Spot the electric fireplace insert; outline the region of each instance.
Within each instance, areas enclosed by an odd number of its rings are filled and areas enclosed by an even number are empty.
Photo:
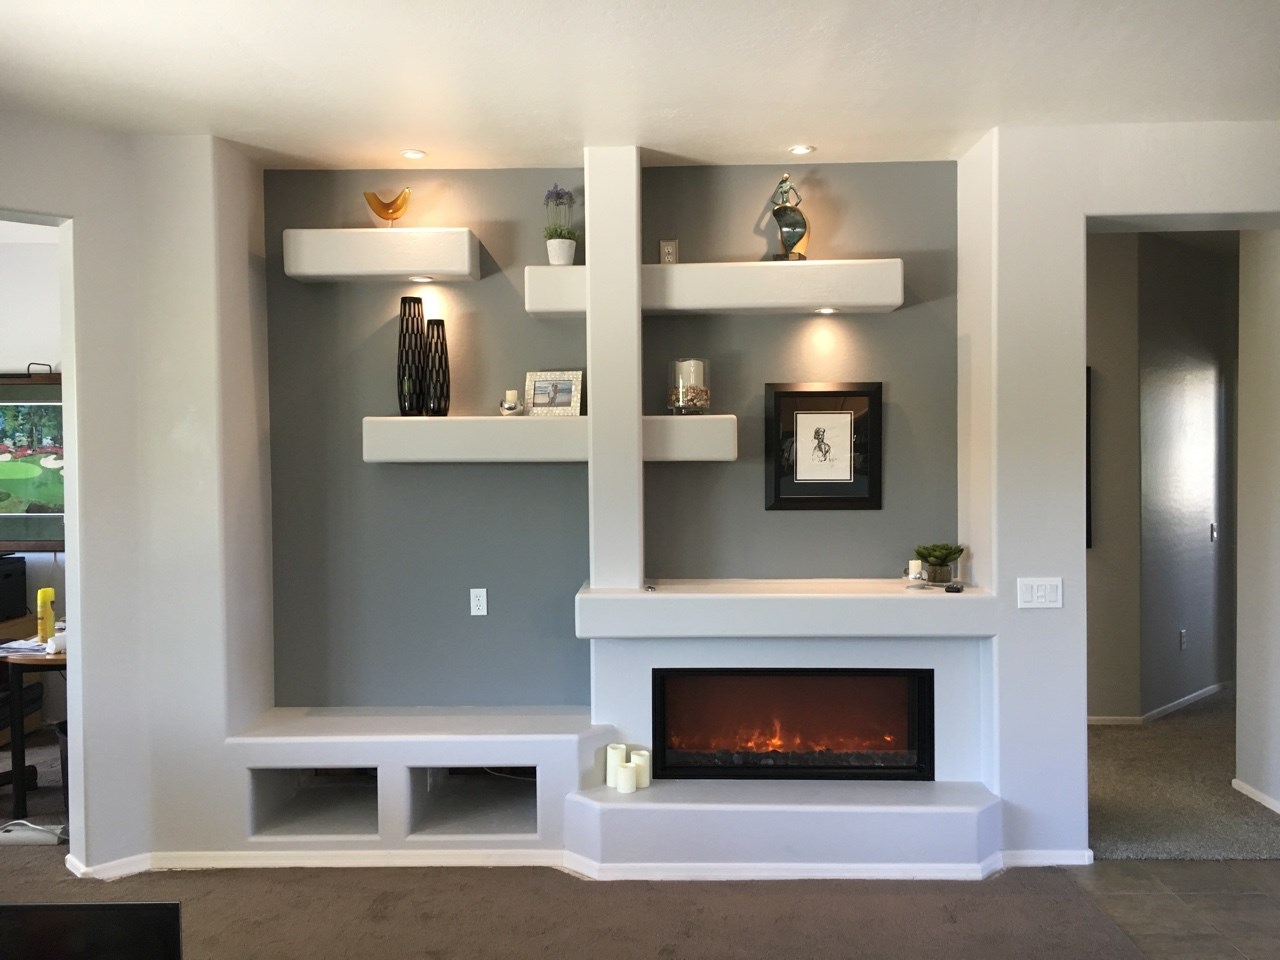
[[[933,671],[928,669],[658,668],[653,669],[653,775],[657,778],[757,778],[930,780],[934,778]]]

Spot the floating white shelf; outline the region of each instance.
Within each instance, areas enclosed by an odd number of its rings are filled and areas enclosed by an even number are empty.
[[[842,313],[869,313],[893,311],[903,303],[903,262],[899,259],[671,264],[641,267],[641,308],[649,314],[712,312],[784,314],[803,314],[826,308]],[[534,316],[580,316],[586,312],[586,267],[526,266],[525,271],[525,311]]]
[[[822,637],[991,637],[996,631],[997,599],[987,591],[969,586],[960,594],[948,594],[940,587],[909,589],[906,579],[816,579],[770,580],[724,579],[716,580],[652,580],[653,591],[583,587],[576,596],[576,632],[580,638]]]
[[[437,281],[474,281],[480,278],[478,239],[466,228],[391,228],[326,229],[285,229],[283,238],[285,274],[300,281],[407,281],[414,277],[428,276]]]
[[[400,462],[461,462],[480,463],[519,462],[584,462],[588,455],[587,417],[486,417],[368,417],[363,420],[363,460],[373,463]],[[644,416],[644,459],[656,461],[731,461],[737,458],[737,418],[730,415]]]

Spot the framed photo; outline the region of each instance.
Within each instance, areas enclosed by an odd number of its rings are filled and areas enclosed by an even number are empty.
[[[878,382],[848,383],[768,383],[765,389],[765,413],[766,509],[882,509],[882,384]]]
[[[525,397],[524,402],[527,416],[578,416],[582,414],[583,398],[582,387],[583,371],[536,371],[526,373]]]
[[[59,552],[64,549],[64,522],[65,504],[63,470],[65,459],[60,373],[43,375],[0,375],[0,551]]]

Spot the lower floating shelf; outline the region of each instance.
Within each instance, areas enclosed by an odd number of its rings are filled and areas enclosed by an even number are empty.
[[[366,417],[363,422],[363,460],[372,463],[412,463],[584,462],[588,455],[588,417],[481,417]],[[731,415],[691,415],[687,416],[647,416],[643,418],[644,458],[649,461],[732,461],[737,459],[737,418]]]

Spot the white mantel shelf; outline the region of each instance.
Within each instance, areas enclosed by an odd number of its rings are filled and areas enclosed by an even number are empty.
[[[808,314],[825,307],[841,313],[875,313],[895,310],[904,302],[903,263],[899,258],[870,260],[784,261],[647,265],[641,267],[641,305],[643,313],[702,313]],[[525,270],[525,309],[532,316],[582,316],[586,311],[586,267],[528,266]]]
[[[588,417],[512,417],[490,416],[486,417],[368,417],[363,420],[363,460],[372,463],[493,463],[516,462],[581,462],[588,459]],[[653,461],[731,461],[737,458],[737,418],[731,415],[645,416],[643,426],[645,460]]]
[[[474,281],[480,278],[478,238],[467,228],[388,228],[325,229],[285,229],[283,237],[284,273],[299,281],[408,281],[415,276],[429,276],[436,281]]]
[[[583,639],[854,637],[898,638],[913,637],[968,638],[994,636],[997,617],[996,598],[986,590],[967,586],[962,594],[948,594],[940,587],[911,590],[903,579],[827,579],[767,580],[727,579],[719,580],[652,580],[653,591],[595,588],[585,585],[576,595],[576,634]]]

